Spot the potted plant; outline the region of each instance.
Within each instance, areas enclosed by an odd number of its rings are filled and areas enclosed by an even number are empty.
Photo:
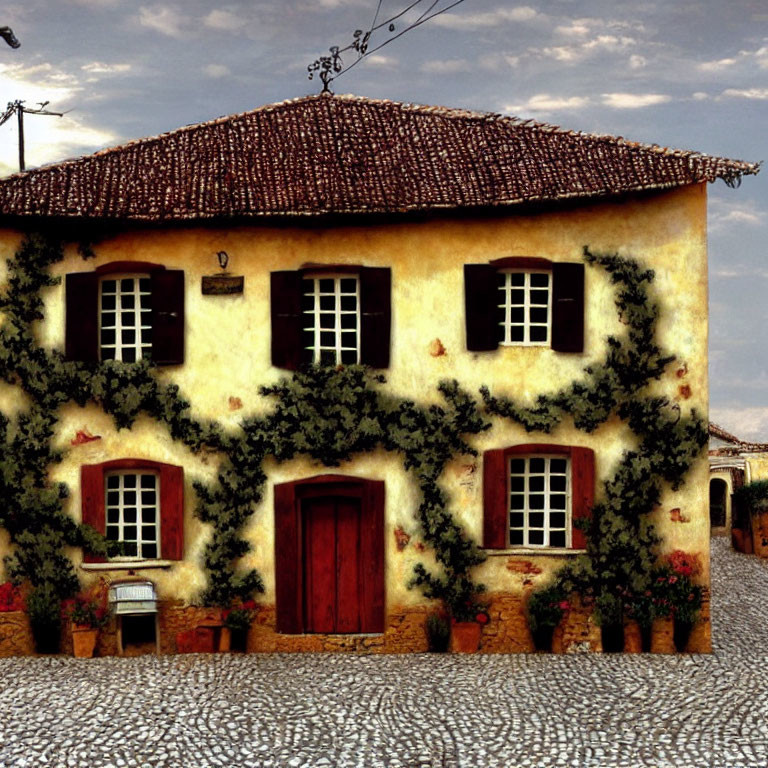
[[[628,652],[649,652],[651,648],[651,632],[653,621],[656,614],[651,586],[649,583],[648,588],[635,592],[627,591],[624,598],[624,609],[625,627],[624,650]]]
[[[44,654],[59,653],[61,641],[61,600],[51,585],[43,584],[33,588],[27,597],[26,608],[28,614],[36,652]]]
[[[256,605],[254,599],[236,603],[231,607],[222,611],[222,618],[224,622],[220,646],[220,650],[233,650],[245,652],[247,648],[247,639],[248,631],[255,615]]]
[[[674,643],[677,651],[684,651],[692,629],[698,618],[703,599],[703,587],[693,583],[692,578],[701,573],[701,566],[697,555],[691,555],[680,550],[675,550],[665,558],[664,564],[654,572],[654,584],[653,588],[656,616],[670,616],[673,620]]]
[[[601,642],[603,651],[609,653],[623,652],[624,644],[624,623],[622,598],[604,590],[595,600],[595,618],[601,629]]]
[[[72,626],[73,651],[76,658],[92,658],[100,630],[108,622],[108,610],[103,600],[88,594],[81,594],[65,602],[65,610]]]
[[[551,651],[554,631],[570,607],[570,602],[562,587],[555,585],[532,593],[528,599],[526,606],[527,620],[536,651]]]

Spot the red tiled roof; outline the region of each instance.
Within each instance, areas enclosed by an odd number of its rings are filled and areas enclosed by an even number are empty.
[[[723,446],[717,449],[710,451],[710,454],[747,452],[768,452],[768,443],[763,443],[744,441],[738,438],[712,422],[709,422],[709,436],[715,437],[732,444],[728,446]]]
[[[388,213],[401,211],[507,205],[514,203],[621,194],[625,192],[669,188],[721,179],[731,183],[760,169],[756,164],[631,142],[621,138],[568,131],[546,124],[497,115],[344,96],[316,95],[266,106],[249,112],[194,125],[87,156],[0,179],[0,216],[86,217],[148,221],[190,220],[217,217],[343,213]]]

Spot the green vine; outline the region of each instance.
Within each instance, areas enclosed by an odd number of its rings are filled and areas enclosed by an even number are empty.
[[[553,395],[540,395],[532,409],[519,405],[506,397],[492,396],[487,387],[480,390],[488,413],[519,423],[528,431],[549,432],[570,415],[575,426],[589,434],[614,414],[627,423],[639,442],[637,449],[626,451],[613,477],[604,483],[602,500],[593,507],[591,520],[586,526],[587,552],[560,569],[551,588],[570,594],[576,591],[596,603],[598,621],[611,622],[625,609],[642,602],[653,581],[660,540],[648,516],[660,502],[663,481],[676,490],[707,441],[707,426],[694,409],[684,418],[678,405],[665,398],[641,394],[652,380],[658,380],[674,357],[664,355],[654,338],[659,309],[648,293],[654,278],[653,270],[642,270],[637,261],[613,254],[597,255],[584,248],[585,262],[603,267],[617,287],[616,306],[627,331],[624,337],[608,336],[608,354],[604,362],[585,368],[586,377]]]

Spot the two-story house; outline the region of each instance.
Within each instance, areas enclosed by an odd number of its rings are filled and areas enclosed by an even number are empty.
[[[676,359],[649,388],[687,412],[708,413],[706,183],[757,172],[756,165],[489,114],[324,94],[267,106],[0,179],[0,251],[10,260],[28,231],[55,231],[65,238],[63,257],[49,268],[61,283],[41,288],[44,320],[34,323],[36,344],[98,375],[101,393],[109,389],[107,361],[153,361],[156,382],[177,385],[193,418],[239,437],[248,418],[270,414],[275,400],[258,392],[306,364],[370,366],[387,379],[380,387],[395,402],[444,405],[437,383],[454,378],[481,408],[481,387],[535,409],[537,398],[580,380],[611,351],[607,338],[627,333],[609,274],[583,261],[583,249],[629,257],[656,274],[651,294],[660,307],[655,339]],[[240,530],[245,543],[231,567],[258,570],[264,583],[249,650],[426,650],[425,619],[435,604],[410,582],[418,562],[439,576],[444,565],[419,514],[426,487],[403,467],[402,453],[380,443],[330,467],[317,458],[317,447],[263,460],[264,481]],[[51,445],[65,454],[49,468],[49,479],[70,488],[61,510],[123,545],[121,556],[106,560],[67,550],[83,582],[138,576],[152,580],[159,598],[161,649],[173,651],[175,632],[193,625],[194,603],[209,585],[216,562],[214,529],[226,533],[225,499],[245,492],[234,469],[201,519],[195,482],[216,483],[222,451],[191,449],[158,414],[141,410],[129,428],[119,429],[97,397],[59,405]],[[546,434],[510,420],[486,416],[492,428],[465,436],[478,455],[451,454],[438,476],[446,511],[486,558],[471,570],[491,619],[483,629],[483,651],[524,651],[533,648],[524,613],[527,596],[589,548],[582,524],[636,437],[623,420],[612,413],[590,432],[566,417]],[[707,456],[699,454],[678,491],[666,485],[650,517],[661,539],[659,553],[680,549],[698,556],[705,568],[699,582],[708,585],[709,530]],[[12,417],[28,406],[30,384],[9,378],[0,385],[0,410]],[[570,637],[597,645],[588,609],[572,609]],[[706,617],[690,649],[710,649]],[[329,438],[358,424],[328,423]],[[118,386],[102,398],[133,397]],[[0,554],[14,550],[8,538],[0,536]],[[231,466],[247,466],[241,451]]]

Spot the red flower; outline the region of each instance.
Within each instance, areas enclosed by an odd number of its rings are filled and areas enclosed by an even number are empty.
[[[222,619],[225,621],[231,612],[230,608],[226,608],[222,610]]]
[[[244,610],[254,610],[256,609],[256,605],[255,601],[251,599],[252,600],[245,601],[242,606],[243,611]]]
[[[676,583],[678,579],[677,578],[676,576],[670,576],[668,580],[670,584],[672,584]]]
[[[488,624],[489,619],[488,615],[483,612],[476,613],[475,620],[476,622],[482,625]]]
[[[566,611],[570,609],[570,604],[568,600],[562,600],[558,605],[558,606],[561,610]]]

